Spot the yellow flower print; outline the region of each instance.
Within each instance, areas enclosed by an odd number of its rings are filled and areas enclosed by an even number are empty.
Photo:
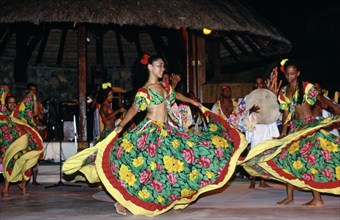
[[[323,138],[320,138],[320,144],[321,148],[325,150],[325,151],[332,152],[338,152],[339,150],[339,145],[335,143],[329,141]]]
[[[136,167],[138,167],[142,165],[143,163],[144,165],[144,161],[143,157],[136,157],[138,158],[134,158],[132,164]]]
[[[136,178],[134,174],[132,174],[132,173],[128,168],[128,167],[123,164],[122,164],[119,170],[119,178],[128,184],[129,186],[133,186],[136,180]]]
[[[196,192],[191,189],[187,189],[185,188],[181,190],[181,195],[182,197],[186,197],[190,196]]]
[[[194,142],[190,141],[187,141],[186,143],[191,149],[194,145]]]
[[[165,168],[168,172],[180,172],[184,170],[183,162],[179,160],[172,157],[166,156],[164,156],[163,159],[164,164]]]
[[[295,142],[289,146],[288,150],[289,154],[293,154],[295,152],[299,150],[300,146],[300,142],[298,141],[299,142]]]
[[[164,198],[161,196],[157,196],[157,200],[160,204],[161,203],[164,201]]]
[[[132,148],[134,147],[132,143],[128,140],[124,138],[121,145],[123,147],[124,151],[129,152],[131,152]]]
[[[163,129],[161,129],[161,131],[160,136],[165,137],[169,136],[168,135],[167,131]]]
[[[25,105],[23,104],[21,104],[19,108],[19,111],[24,111],[25,109]]]
[[[196,179],[198,175],[198,171],[197,170],[193,170],[189,175],[189,179],[192,181]]]
[[[228,147],[228,143],[227,140],[219,136],[216,135],[211,138],[213,144],[218,148],[226,148]]]
[[[146,189],[144,189],[140,191],[139,190],[138,194],[140,198],[145,199],[149,198],[150,196],[150,194],[148,190]]]
[[[213,132],[216,131],[217,131],[218,127],[216,126],[218,125],[212,124],[209,126],[209,130]]]
[[[172,145],[176,150],[180,145],[180,143],[177,139],[172,141]]]
[[[140,109],[143,110],[147,109],[146,108],[146,103],[144,101],[141,105]]]
[[[313,174],[314,175],[318,173],[317,169],[313,168],[312,166],[310,170],[311,174]]]
[[[340,166],[337,166],[335,169],[336,179],[339,180],[340,180]]]
[[[206,171],[206,176],[210,179],[212,179],[214,177],[214,173],[210,171]]]
[[[302,162],[298,160],[299,161],[294,161],[293,163],[293,167],[298,170],[299,169],[303,168],[303,166]]]
[[[152,172],[157,166],[157,165],[153,160],[150,165]]]

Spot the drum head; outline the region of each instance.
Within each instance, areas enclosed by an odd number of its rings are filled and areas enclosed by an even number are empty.
[[[256,114],[258,124],[270,124],[278,120],[280,113],[279,108],[279,104],[277,100],[277,96],[272,92],[267,89],[264,89],[260,88],[255,90],[253,90],[248,96],[247,94],[246,103],[246,108],[249,109],[254,105],[256,105],[260,107],[259,113]]]

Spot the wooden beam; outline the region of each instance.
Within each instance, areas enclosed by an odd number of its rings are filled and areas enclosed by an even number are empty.
[[[78,45],[78,69],[79,101],[79,131],[78,133],[79,137],[79,141],[86,142],[87,140],[87,130],[86,109],[86,79],[87,79],[86,75],[87,69],[86,70],[87,65],[87,61],[86,57],[87,49],[86,43],[87,31],[85,27],[84,26],[80,26],[77,31]]]
[[[6,32],[3,33],[3,35],[1,35],[2,40],[0,44],[0,57],[2,53],[5,49],[7,44],[13,33],[13,32],[9,27]]]
[[[139,56],[141,56],[143,52],[142,49],[139,36],[139,32],[136,33],[136,38],[134,42],[135,42],[136,49]]]
[[[42,38],[39,49],[38,54],[36,60],[36,64],[40,64],[42,60],[42,59],[45,49],[49,35],[50,31],[50,29],[44,29]]]
[[[158,55],[160,55],[164,57],[168,60],[169,58],[168,48],[167,46],[161,37],[160,32],[153,30],[148,30],[149,33]]]
[[[116,28],[116,38],[118,49],[118,50],[120,61],[121,66],[125,66],[125,61],[123,48],[122,43],[121,37],[120,28],[118,25]]]
[[[236,52],[234,50],[224,38],[220,38],[220,41],[225,48],[231,55],[237,62],[238,60],[238,56]]]
[[[14,81],[17,82],[23,83],[27,83],[27,78],[26,74],[27,66],[27,44],[29,36],[27,27],[19,25],[18,26],[16,30],[16,55],[14,61]]]
[[[67,33],[67,29],[63,29],[65,30],[62,30],[60,41],[58,53],[57,60],[56,64],[59,65],[61,64],[64,51],[65,44]]]
[[[240,50],[244,55],[250,55],[250,53],[240,41],[234,34],[229,34],[228,36],[235,44]]]
[[[259,55],[259,50],[258,48],[252,40],[250,36],[248,35],[241,35],[242,39],[247,43],[252,50],[254,52],[251,54],[255,55]]]

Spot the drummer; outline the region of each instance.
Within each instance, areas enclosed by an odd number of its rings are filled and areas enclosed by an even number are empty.
[[[267,105],[260,106],[258,113],[260,114],[254,114],[255,119],[253,120],[255,123],[254,127],[250,126],[252,129],[246,129],[245,133],[247,139],[250,144],[250,150],[254,148],[258,143],[275,138],[279,137],[280,133],[279,131],[277,122],[280,115],[279,110],[272,107],[274,105],[278,105],[275,92],[273,96],[272,100],[268,99],[263,102]],[[260,76],[257,76],[254,81],[254,91],[257,89],[267,89],[267,85],[266,85],[264,77]],[[249,95],[245,97],[245,104],[247,104],[247,97],[255,100],[248,99],[248,102],[257,103],[261,103],[258,101],[266,99],[264,97],[260,97],[264,93],[253,93],[254,95],[249,97]],[[250,176],[250,184],[249,188],[255,189],[256,181],[255,177]],[[259,186],[265,188],[272,187],[267,184],[263,178],[260,178],[260,182]],[[265,116],[266,120],[259,120],[261,111],[267,113]],[[268,83],[273,84],[272,81]],[[276,79],[271,80],[277,80]]]

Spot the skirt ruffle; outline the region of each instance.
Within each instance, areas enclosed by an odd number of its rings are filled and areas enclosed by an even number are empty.
[[[330,118],[327,118],[321,121],[311,122],[305,125],[298,130],[281,139],[276,139],[262,142],[250,150],[246,158],[240,158],[239,162],[251,176],[256,176],[265,178],[269,178],[289,183],[302,189],[311,190],[340,195],[340,153],[339,155],[340,138],[328,132],[333,129],[339,129],[340,121],[340,116]]]

